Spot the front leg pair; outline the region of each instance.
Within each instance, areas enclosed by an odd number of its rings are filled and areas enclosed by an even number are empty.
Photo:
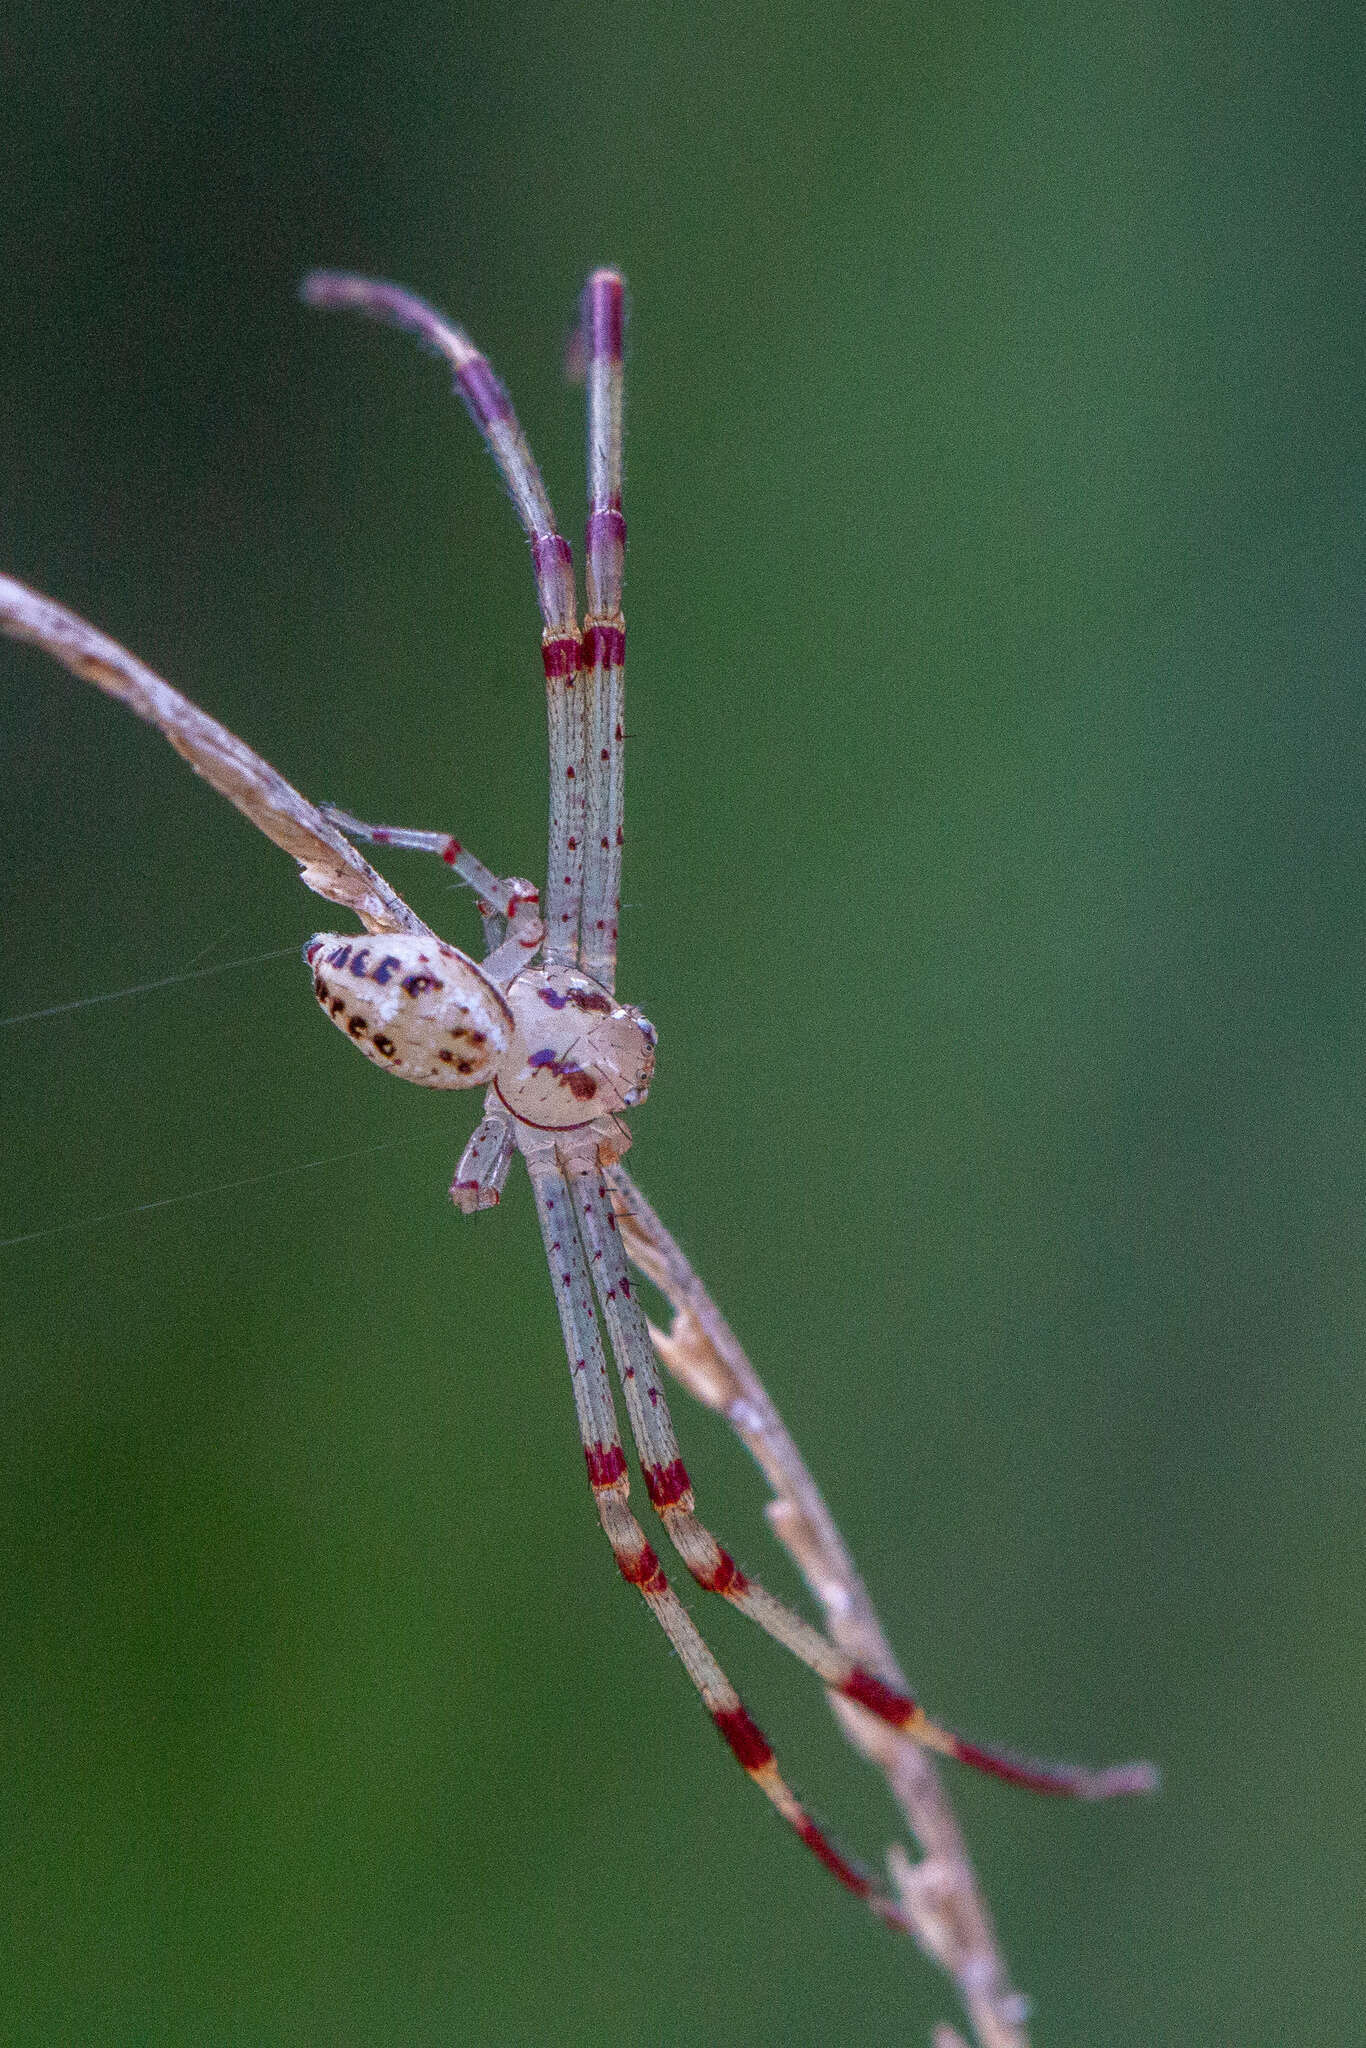
[[[502,988],[534,957],[545,936],[540,914],[539,893],[533,883],[519,877],[499,878],[450,834],[368,824],[333,804],[320,806],[323,817],[347,835],[374,844],[434,854],[474,891],[489,951],[479,965],[488,978]]]

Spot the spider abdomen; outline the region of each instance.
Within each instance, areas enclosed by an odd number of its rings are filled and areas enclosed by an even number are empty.
[[[576,969],[532,967],[519,974],[505,991],[514,1021],[514,1034],[497,1061],[495,1083],[504,1105],[521,1121],[543,1129],[568,1130],[643,1102],[653,1070],[656,1039],[654,1028],[638,1009],[618,1002],[598,982]]]
[[[513,1017],[498,990],[470,958],[439,941],[407,934],[349,935],[315,934],[302,951],[312,972],[314,993],[321,1008],[372,1062],[421,1086],[463,1089],[488,1082],[513,1035]]]

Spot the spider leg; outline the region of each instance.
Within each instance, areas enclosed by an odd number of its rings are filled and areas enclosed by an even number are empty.
[[[349,836],[374,844],[431,853],[439,857],[489,908],[509,920],[525,905],[535,906],[539,899],[535,886],[519,878],[499,878],[453,836],[442,833],[374,825],[361,820],[337,805],[325,804],[319,807],[326,818]]]
[[[486,1099],[485,1113],[462,1153],[450,1189],[451,1198],[466,1215],[498,1205],[516,1145],[512,1119],[490,1090]]]
[[[158,729],[195,772],[228,799],[248,820],[299,863],[304,884],[323,898],[355,912],[371,933],[402,933],[432,938],[430,929],[345,839],[325,813],[298,792],[261,756],[113,640],[64,607],[8,577],[0,576],[0,633],[36,645],[79,677],[92,683]]]
[[[568,1356],[577,1418],[595,1504],[622,1577],[637,1589],[678,1655],[712,1719],[739,1763],[791,1828],[839,1882],[897,1930],[910,1932],[910,1923],[900,1905],[835,1848],[782,1777],[771,1748],[673,1590],[628,1503],[629,1482],[584,1251],[566,1176],[552,1148],[525,1153]]]
[[[1038,1792],[1093,1800],[1154,1789],[1154,1773],[1148,1764],[1128,1764],[1098,1769],[1024,1759],[981,1746],[931,1721],[914,1698],[892,1687],[850,1659],[820,1631],[743,1572],[696,1515],[693,1489],[681,1457],[646,1322],[631,1286],[625,1256],[606,1185],[598,1172],[571,1173],[570,1185],[608,1331],[649,1498],[684,1564],[700,1587],[725,1599],[796,1656],[831,1690],[860,1705],[920,1744],[990,1775]]]
[[[622,509],[622,432],[624,287],[619,274],[601,269],[590,276],[581,301],[580,350],[587,381],[588,515],[585,532],[586,595],[581,665],[585,695],[585,861],[579,964],[611,992],[615,984],[624,803],[624,677],[625,625],[622,601],[626,529]]]
[[[529,962],[543,941],[544,929],[539,914],[539,893],[532,883],[520,877],[499,878],[465,848],[457,838],[440,833],[367,824],[335,805],[320,806],[324,816],[346,834],[374,844],[434,854],[475,892],[490,952],[481,965],[491,979],[502,984]]]
[[[570,546],[559,533],[545,487],[505,390],[467,335],[411,293],[390,283],[320,270],[306,277],[300,294],[310,306],[354,309],[416,336],[452,367],[458,392],[497,463],[531,547],[538,601],[543,619],[542,660],[546,683],[550,763],[550,802],[545,958],[548,965],[576,963],[578,954],[580,906],[583,882],[583,710],[576,684],[581,660],[574,575]]]

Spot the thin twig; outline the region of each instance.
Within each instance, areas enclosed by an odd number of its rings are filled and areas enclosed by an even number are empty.
[[[752,1364],[681,1249],[618,1161],[605,1169],[627,1254],[675,1310],[671,1328],[650,1330],[660,1358],[690,1394],[725,1417],[755,1459],[774,1493],[765,1511],[774,1532],[791,1554],[822,1611],[829,1634],[849,1656],[903,1693],[909,1689],[866,1589],[821,1493]],[[881,1771],[923,1854],[915,1863],[897,1843],[887,1853],[888,1870],[922,1949],[954,1979],[979,2048],[1028,2048],[1026,2000],[1014,1990],[959,1826],[931,1759],[922,1747],[857,1705],[829,1692],[830,1705],[849,1741]],[[934,2048],[949,2048],[958,2038],[950,2027],[938,2028]]]

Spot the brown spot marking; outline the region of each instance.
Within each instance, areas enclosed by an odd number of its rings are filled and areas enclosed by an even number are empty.
[[[358,1040],[366,1035],[367,1028],[365,1019],[362,1015],[358,1014],[350,1018],[347,1026],[348,1032],[354,1039]]]
[[[126,680],[117,669],[97,656],[82,653],[72,663],[73,670],[84,678],[113,689],[114,694],[120,694],[126,685]]]
[[[375,1049],[381,1056],[387,1059],[395,1057],[396,1049],[394,1042],[385,1035],[375,1035],[372,1042]]]
[[[324,1005],[329,1001],[330,991],[326,984],[319,975],[314,981],[314,992],[318,1001]]]
[[[439,1048],[437,1058],[443,1063],[450,1064],[454,1063],[455,1056],[448,1048]]]

